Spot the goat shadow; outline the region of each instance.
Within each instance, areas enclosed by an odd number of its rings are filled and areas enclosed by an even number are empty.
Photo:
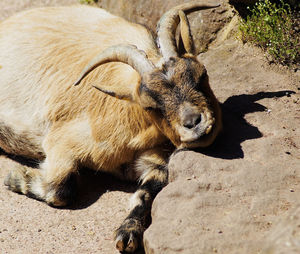
[[[63,207],[58,209],[64,209],[77,210],[84,209],[88,207],[97,201],[101,196],[107,192],[114,191],[119,191],[127,193],[134,193],[138,187],[136,183],[122,180],[119,179],[110,174],[97,171],[87,168],[80,168],[77,174],[75,174],[75,177],[77,185],[77,194],[75,199],[70,206]],[[15,155],[9,154],[4,151],[0,148],[0,154],[22,165],[38,169],[40,161]]]
[[[79,174],[77,178],[78,188],[78,194],[74,203],[70,206],[65,208],[68,209],[76,210],[80,209],[84,209],[88,207],[97,201],[101,196],[107,192],[114,191],[119,191],[127,193],[134,193],[137,189],[138,185],[136,183],[122,180],[119,179],[110,174],[105,173],[86,168],[79,169]]]
[[[267,108],[256,101],[266,98],[277,98],[286,96],[289,97],[296,92],[284,89],[284,91],[272,92],[261,92],[254,94],[242,94],[229,97],[221,106],[223,114],[223,132],[213,145],[204,149],[194,149],[194,151],[199,152],[208,156],[224,159],[237,159],[245,157],[241,145],[243,141],[261,138],[262,134],[257,127],[252,125],[245,120],[245,115],[250,113],[267,111]]]
[[[247,113],[260,112],[267,110],[263,105],[256,102],[259,100],[265,98],[271,98],[289,96],[296,92],[290,91],[279,91],[277,92],[261,92],[254,94],[243,94],[229,97],[222,105],[224,130],[222,134],[211,147],[204,149],[195,149],[196,152],[199,152],[209,156],[226,159],[232,159],[243,158],[244,154],[241,145],[244,140],[255,139],[262,137],[262,135],[258,128],[248,123],[244,118]],[[122,181],[113,176],[101,172],[97,172],[83,167],[79,172],[77,179],[78,185],[78,196],[72,205],[62,209],[73,209],[71,210],[85,209],[97,201],[102,195],[108,191],[120,191],[130,193],[136,192],[137,184],[130,182]],[[31,167],[38,167],[39,163],[38,161],[28,159],[18,156],[7,154],[0,149],[0,154],[4,155],[9,158],[23,165]]]

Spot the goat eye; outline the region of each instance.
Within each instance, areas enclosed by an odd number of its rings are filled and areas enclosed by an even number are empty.
[[[147,111],[152,111],[156,108],[150,107],[145,107],[144,109]]]
[[[144,110],[150,112],[156,113],[158,115],[162,115],[163,114],[163,110],[161,108],[153,107],[145,107]]]

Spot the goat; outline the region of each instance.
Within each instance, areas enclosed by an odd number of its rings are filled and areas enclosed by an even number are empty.
[[[115,233],[116,248],[120,251],[133,252],[143,245],[142,235],[149,224],[152,202],[157,194],[168,182],[168,154],[163,147],[170,142],[176,148],[186,148],[205,147],[211,144],[222,129],[221,111],[219,104],[210,87],[206,69],[197,59],[193,52],[194,46],[186,14],[193,10],[213,8],[219,5],[201,5],[195,1],[177,6],[165,13],[159,22],[156,42],[147,28],[115,16],[99,8],[84,6],[55,7],[41,8],[25,11],[7,19],[0,24],[0,146],[5,152],[30,158],[40,161],[39,168],[24,166],[12,169],[5,180],[5,184],[11,190],[45,202],[51,206],[58,207],[70,204],[76,196],[76,175],[83,166],[99,171],[107,172],[126,180],[139,181],[139,186],[131,199],[131,209],[129,214]],[[175,35],[176,29],[180,23],[182,47],[176,45]]]

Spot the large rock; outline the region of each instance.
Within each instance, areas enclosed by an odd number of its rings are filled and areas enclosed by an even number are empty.
[[[278,220],[286,215],[299,204],[300,180],[300,138],[300,113],[299,109],[300,95],[297,88],[299,82],[292,76],[288,76],[285,70],[268,66],[259,50],[244,46],[233,40],[227,40],[213,46],[208,52],[198,57],[206,64],[213,89],[223,104],[224,120],[224,132],[214,147],[200,151],[180,151],[173,155],[169,163],[170,173],[170,183],[155,199],[152,211],[152,224],[144,235],[146,253],[156,254],[181,253],[187,254],[198,253],[259,253],[263,250],[270,251],[264,253],[300,253],[299,242],[293,245],[294,252],[277,252],[269,248],[275,241],[270,235],[273,230],[277,231],[276,241],[284,250],[285,238],[279,231],[287,227],[290,236],[295,232],[297,238],[299,230],[291,221],[283,221],[277,230]],[[298,92],[294,95],[291,91]]]
[[[1,0],[0,3],[0,21],[5,19],[17,12],[22,11],[29,9],[34,8],[49,6],[54,6],[71,5],[78,4],[78,0],[26,0],[19,1],[15,0]]]
[[[153,0],[144,1],[142,0],[99,0],[98,5],[116,15],[124,17],[128,20],[142,24],[154,31],[156,30],[156,24],[162,15],[171,8],[185,2],[191,2],[188,0],[165,0],[167,1]],[[232,15],[232,11],[230,9],[228,4],[223,0],[219,1],[211,0],[202,0],[203,4],[210,3],[222,3],[222,5],[215,9],[200,11],[192,13],[188,16],[190,21],[191,28],[197,52],[204,51],[208,46],[216,37],[217,32],[223,28],[223,27]]]

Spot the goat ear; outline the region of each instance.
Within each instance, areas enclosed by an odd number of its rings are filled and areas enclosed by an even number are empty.
[[[194,44],[193,39],[191,34],[189,22],[185,14],[182,10],[179,10],[178,15],[179,13],[180,21],[180,30],[179,43],[179,47],[182,46],[183,46],[186,53],[194,54]],[[178,50],[181,51],[181,49]]]
[[[109,86],[93,86],[93,87],[102,92],[116,98],[123,100],[133,101],[133,97],[131,93],[132,92],[127,90],[129,89],[123,89],[119,87]]]

